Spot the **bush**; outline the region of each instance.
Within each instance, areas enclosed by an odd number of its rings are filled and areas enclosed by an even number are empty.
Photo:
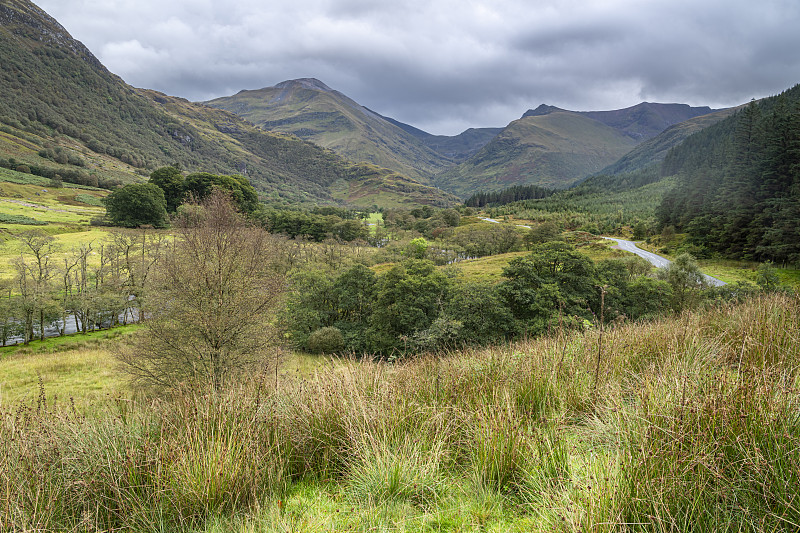
[[[308,350],[314,353],[335,353],[344,347],[344,340],[341,331],[335,327],[323,327],[312,332],[307,341],[306,346]]]
[[[166,203],[163,192],[160,188],[152,184],[145,183],[141,184],[130,184],[116,190],[104,199],[109,219],[116,225],[126,227],[137,227],[141,225],[151,225],[158,228],[166,227],[168,219],[166,209]]]

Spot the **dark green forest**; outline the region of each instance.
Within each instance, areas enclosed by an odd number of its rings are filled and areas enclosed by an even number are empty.
[[[795,265],[800,264],[800,84],[774,97],[751,103],[733,116],[694,135],[668,153],[662,165],[662,176],[676,176],[677,186],[665,195],[657,211],[658,222],[661,228],[672,226],[676,231],[688,233],[688,241],[699,249],[727,257]]]
[[[469,207],[481,207],[502,205],[524,200],[545,198],[555,193],[555,190],[549,189],[535,185],[516,185],[511,187],[497,191],[482,191],[474,194],[465,200],[464,204]]]

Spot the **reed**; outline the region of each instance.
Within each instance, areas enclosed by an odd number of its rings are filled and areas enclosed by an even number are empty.
[[[43,389],[37,401],[2,407],[0,422],[0,529],[22,531],[169,531],[417,530],[706,531],[792,531],[800,524],[800,384],[800,299],[786,295],[767,295],[735,305],[723,305],[649,323],[620,325],[604,330],[600,364],[597,332],[563,334],[484,349],[472,349],[392,364],[345,360],[319,368],[312,378],[284,380],[277,389],[269,379],[256,379],[223,391],[183,390],[168,398],[102,404],[88,419],[62,400],[54,407]]]

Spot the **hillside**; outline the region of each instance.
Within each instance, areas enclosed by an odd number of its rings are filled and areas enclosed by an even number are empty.
[[[560,188],[567,187],[583,176],[596,172],[617,160],[635,146],[636,142],[622,133],[598,121],[574,112],[554,109],[545,114],[529,115],[511,123],[495,138],[468,160],[436,176],[435,183],[441,188],[465,197],[478,190],[496,190],[518,184],[532,184]]]
[[[717,111],[706,106],[700,107],[692,107],[686,104],[670,104],[643,102],[634,106],[618,110],[581,112],[581,114],[599,121],[620,131],[639,142],[656,136],[672,125]]]
[[[664,197],[657,213],[661,227],[671,226],[689,234],[689,242],[705,253],[715,253],[728,257],[776,262],[800,265],[800,84],[776,96],[752,102],[730,117],[688,138],[669,152],[662,163],[661,175],[677,177],[677,186]]]
[[[474,154],[501,132],[504,128],[469,128],[456,136],[434,135],[389,117],[381,116],[383,118],[419,139],[422,143],[447,159],[455,163],[462,162]]]
[[[4,59],[0,78],[0,164],[7,167],[28,169],[43,176],[59,175],[67,181],[104,186],[143,179],[153,168],[176,163],[186,170],[246,174],[261,195],[288,202],[335,202],[349,199],[341,191],[349,180],[369,180],[373,185],[369,192],[377,199],[389,199],[392,205],[419,202],[445,206],[450,200],[444,194],[387,170],[354,165],[329,151],[290,136],[270,134],[254,127],[235,115],[149,91],[133,89],[107,70],[87,48],[73,38],[58,22],[27,0],[4,0],[0,5],[0,55]],[[408,197],[396,187],[399,180],[413,195]],[[384,188],[377,176],[385,177],[390,186]]]
[[[639,144],[630,152],[611,165],[602,170],[602,174],[617,174],[629,172],[644,168],[655,163],[662,161],[670,149],[684,141],[687,137],[716,123],[736,112],[739,107],[716,111],[692,118],[672,125],[659,134]]]
[[[426,180],[434,173],[449,165],[450,161],[424,144],[418,138],[394,123],[358,104],[343,94],[330,88],[319,80],[308,78],[285,81],[274,86],[255,90],[244,90],[232,96],[219,98],[204,103],[210,106],[233,112],[254,124],[269,131],[289,133],[329,149],[353,161],[365,161],[400,172],[417,179]]]

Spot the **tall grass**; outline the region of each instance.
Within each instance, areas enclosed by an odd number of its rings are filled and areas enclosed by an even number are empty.
[[[496,529],[586,531],[791,531],[800,525],[800,405],[797,370],[800,359],[800,301],[795,297],[774,294],[733,306],[721,306],[655,322],[619,326],[605,331],[599,347],[599,332],[558,333],[546,338],[480,350],[476,349],[392,365],[346,361],[322,367],[312,379],[275,383],[258,379],[218,395],[186,390],[168,399],[110,404],[105,414],[87,420],[71,409],[52,409],[43,393],[37,403],[0,412],[0,529],[50,530],[254,530],[322,529],[473,530],[493,524]]]

